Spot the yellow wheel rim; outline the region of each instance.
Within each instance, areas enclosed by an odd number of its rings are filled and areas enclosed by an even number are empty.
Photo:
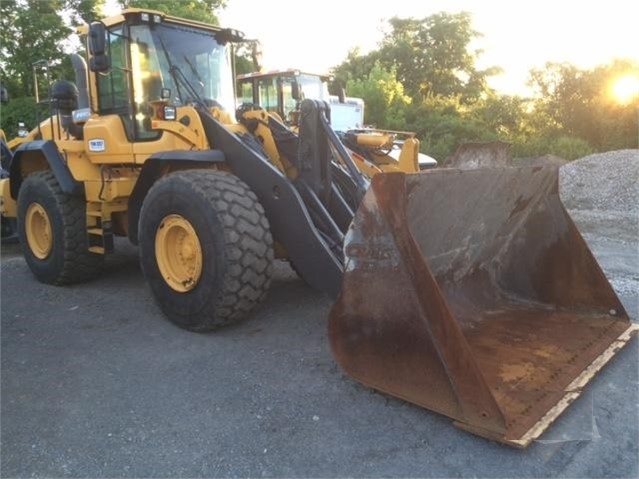
[[[169,215],[163,219],[156,232],[155,243],[155,251],[157,263],[161,274],[169,286],[177,292],[188,292],[195,288],[200,278],[202,271],[202,249],[197,234],[190,222],[180,215]]]
[[[25,219],[25,229],[28,245],[30,250],[35,257],[41,260],[46,259],[49,255],[53,247],[53,237],[51,223],[48,215],[43,207],[37,203],[31,203],[28,208]]]

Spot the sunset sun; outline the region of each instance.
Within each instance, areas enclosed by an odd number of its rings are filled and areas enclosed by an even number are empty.
[[[628,74],[618,78],[612,85],[612,94],[615,100],[622,104],[628,104],[635,98],[639,97],[639,75]]]

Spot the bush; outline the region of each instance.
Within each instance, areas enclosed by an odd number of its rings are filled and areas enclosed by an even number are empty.
[[[17,137],[18,123],[23,122],[28,130],[32,129],[37,125],[36,116],[36,105],[34,97],[22,97],[9,100],[8,104],[3,104],[0,108],[0,125],[8,140]]]
[[[421,152],[437,159],[440,163],[455,152],[460,145],[468,142],[481,141],[494,141],[500,139],[496,133],[488,128],[480,119],[461,108],[455,99],[445,99],[440,97],[425,100],[422,104],[408,107],[406,116],[407,124],[405,129],[415,131],[421,142]]]
[[[551,145],[551,153],[562,158],[569,160],[573,160],[590,154],[594,152],[593,148],[584,140],[580,138],[562,136],[556,139]]]
[[[511,150],[513,157],[536,157],[551,154],[569,160],[573,160],[595,152],[590,144],[584,140],[580,138],[562,135],[555,137],[541,136],[525,141],[520,139],[514,141]]]

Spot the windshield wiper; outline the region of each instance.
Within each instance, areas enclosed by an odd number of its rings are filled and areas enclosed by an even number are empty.
[[[188,58],[185,54],[183,58],[188,65],[190,67],[191,71],[198,81],[202,87],[204,86],[204,82],[201,76],[193,64]]]
[[[183,103],[187,98],[191,99],[200,106],[206,108],[205,103],[179,67],[172,62],[168,51],[162,37],[158,35],[161,47],[169,67],[169,72],[175,83],[178,96]],[[188,97],[183,97],[180,87],[180,82],[185,87]],[[193,68],[193,65],[188,64]]]
[[[193,100],[193,102],[198,104],[206,109],[207,108],[205,102],[187,78],[180,68],[176,65],[170,65],[169,71],[174,79],[177,85],[180,80],[187,91],[187,98]],[[182,98],[181,93],[179,98],[183,99]]]

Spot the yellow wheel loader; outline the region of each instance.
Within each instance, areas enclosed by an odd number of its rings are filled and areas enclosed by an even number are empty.
[[[476,434],[519,447],[528,446],[581,391],[584,386],[637,330],[559,200],[556,168],[444,170],[416,173],[378,173],[369,182],[328,122],[329,106],[322,101],[302,101],[298,134],[257,106],[242,106],[233,117],[234,83],[231,48],[243,38],[238,32],[134,8],[86,27],[89,63],[74,55],[75,83],[59,81],[51,85],[51,114],[16,149],[9,167],[10,177],[0,181],[3,216],[16,219],[27,265],[40,282],[58,285],[87,280],[99,274],[106,254],[114,250],[114,236],[124,236],[139,247],[141,267],[158,305],[172,322],[191,331],[205,331],[245,318],[267,293],[274,257],[288,258],[309,284],[337,299],[329,315],[328,332],[335,358],[350,375],[367,385],[453,418],[455,424]]]
[[[338,96],[330,96],[329,91],[330,75],[305,72],[294,69],[287,70],[259,71],[237,76],[238,102],[259,105],[276,119],[287,124],[295,132],[299,126],[300,116],[300,102],[304,99],[322,100],[330,104],[328,119],[342,141],[351,151],[351,156],[360,170],[370,177],[381,172],[401,172],[412,173],[436,167],[438,163],[434,158],[419,152],[419,143],[413,132],[394,131],[371,128],[364,128],[364,104],[362,99],[347,98],[343,92]]]

